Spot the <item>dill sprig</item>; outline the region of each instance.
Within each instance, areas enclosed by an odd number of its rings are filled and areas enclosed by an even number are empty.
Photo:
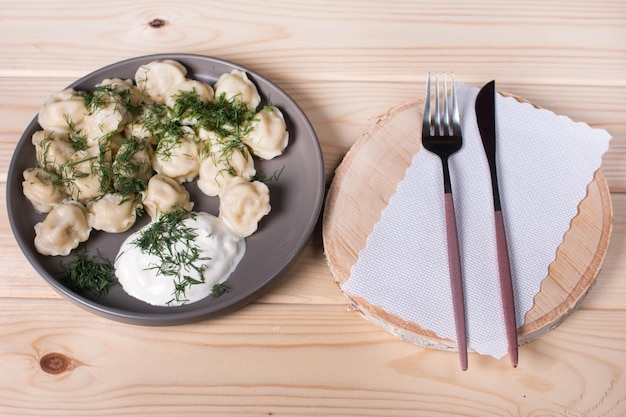
[[[147,130],[151,136],[157,139],[155,154],[162,158],[167,160],[173,152],[190,133],[202,129],[215,132],[222,147],[222,152],[227,162],[234,151],[238,151],[244,154],[248,150],[242,138],[250,131],[256,114],[254,110],[247,107],[246,103],[236,99],[228,100],[223,94],[213,100],[203,101],[193,89],[192,91],[181,91],[174,96],[174,103],[172,107],[160,103],[147,105],[137,121]],[[188,122],[193,124],[195,130],[189,130]],[[211,144],[206,144],[205,154]],[[194,140],[199,141],[196,135],[193,134]]]
[[[214,285],[212,289],[211,294],[214,299],[219,297],[229,292],[231,290],[226,285],[222,283],[219,283]]]
[[[120,148],[115,157],[112,165],[113,173],[113,183],[116,191],[123,196],[131,194],[137,194],[147,189],[148,178],[152,175],[153,168],[149,158],[149,144],[133,137],[129,139],[122,139]]]
[[[167,119],[167,105],[159,103],[151,104],[146,103],[141,114],[140,114],[138,118],[138,122],[143,125],[147,132],[152,136],[157,136],[161,129],[163,124],[163,121]]]
[[[201,256],[200,248],[193,241],[198,235],[195,229],[186,225],[183,221],[188,218],[195,218],[195,214],[183,208],[177,207],[174,210],[160,214],[159,218],[141,232],[137,239],[132,242],[145,254],[156,256],[160,261],[148,268],[155,270],[156,274],[173,278],[174,287],[173,298],[168,304],[173,302],[182,303],[189,301],[186,297],[186,290],[193,285],[204,283],[204,271],[210,258]],[[198,278],[191,276],[195,272]]]
[[[74,151],[84,151],[89,147],[87,135],[80,130],[76,128],[75,124],[66,114],[65,118],[70,132],[69,136],[71,147]]]
[[[83,159],[71,160],[62,166],[62,175],[59,180],[59,184],[62,184],[70,195],[76,195],[76,197],[80,198],[80,188],[76,185],[76,181],[86,178],[93,174],[95,171],[96,160],[100,157],[94,156],[85,156]]]
[[[51,171],[54,170],[55,161],[49,160],[48,156],[50,149],[50,147],[54,139],[50,133],[46,134],[44,132],[44,137],[38,144],[40,150],[36,154],[36,161],[38,166],[47,171]]]
[[[99,191],[103,194],[114,192],[113,184],[114,176],[111,157],[111,137],[108,136],[99,140],[98,145],[99,150],[98,157],[98,163],[93,165],[91,173],[99,178],[100,184]]]
[[[132,115],[136,115],[140,112],[140,107],[132,104],[132,91],[128,88],[120,88],[115,84],[96,86],[89,91],[77,91],[76,94],[83,98],[84,105],[91,113],[107,107],[111,104],[114,104]]]
[[[270,176],[258,173],[254,176],[252,180],[255,181],[266,182],[271,182],[278,181],[283,172],[285,168],[285,166],[283,166],[280,170],[274,171],[274,173]]]
[[[91,292],[98,296],[104,296],[108,290],[108,287],[116,282],[114,275],[114,268],[110,260],[101,256],[89,256],[85,251],[77,254],[68,264],[61,263],[62,268],[64,269],[62,279],[71,290],[77,292]]]
[[[131,195],[137,195],[146,190],[148,186],[148,181],[140,177],[122,176],[117,176],[115,182],[115,191],[124,197]]]
[[[42,171],[37,171],[35,175],[43,184],[51,184],[51,195],[57,192],[63,193],[65,190],[65,183],[62,177],[52,171],[40,167]]]
[[[211,131],[215,131],[220,137],[227,137],[232,136],[239,137],[245,133],[249,128],[249,124],[253,121],[256,114],[254,110],[247,107],[246,103],[236,99],[232,100],[227,99],[224,93],[212,100],[202,101],[196,91],[191,91],[180,91],[174,98],[174,105],[171,111],[171,116],[173,120],[183,121],[189,119],[195,121],[195,125],[199,128],[204,128]]]

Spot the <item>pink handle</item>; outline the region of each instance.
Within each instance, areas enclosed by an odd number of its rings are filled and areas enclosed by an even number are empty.
[[[467,370],[468,366],[466,324],[464,294],[461,266],[460,254],[453,198],[451,193],[444,193],[445,205],[446,227],[450,280],[452,293],[452,297],[459,358],[462,370]]]
[[[508,250],[503,218],[502,211],[495,211],[495,225],[498,263],[501,293],[508,345],[508,351],[512,365],[516,367],[518,363],[518,352],[517,329],[515,313],[515,307]]]

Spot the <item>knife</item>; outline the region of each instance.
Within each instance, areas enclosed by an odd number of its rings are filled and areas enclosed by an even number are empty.
[[[517,330],[514,299],[508,250],[499,191],[496,162],[495,85],[495,81],[490,81],[478,93],[475,104],[477,123],[489,165],[492,187],[494,206],[494,215],[496,235],[497,255],[502,303],[504,314],[508,346],[508,351],[512,365],[516,367],[518,363],[518,351]]]

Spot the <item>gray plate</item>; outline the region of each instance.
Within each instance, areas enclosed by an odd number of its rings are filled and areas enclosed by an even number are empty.
[[[283,169],[278,181],[268,182],[272,212],[262,220],[256,233],[247,239],[247,251],[242,261],[227,282],[230,292],[216,299],[210,298],[179,307],[155,307],[128,296],[118,283],[111,287],[107,295],[101,297],[75,293],[59,282],[60,262],[71,258],[41,256],[34,248],[34,225],[45,217],[36,213],[22,191],[22,172],[36,163],[35,151],[31,141],[32,134],[40,129],[36,116],[26,129],[16,147],[8,173],[7,204],[10,223],[18,244],[28,260],[43,277],[60,293],[87,310],[110,319],[133,324],[162,326],[187,323],[234,310],[250,302],[293,263],[306,244],[318,220],[324,196],[324,178],[322,153],[315,132],[303,111],[287,94],[267,79],[251,70],[220,59],[188,54],[161,54],[133,58],[99,69],[68,86],[80,90],[90,89],[105,78],[133,79],[135,72],[140,65],[159,59],[175,59],[186,66],[189,77],[213,84],[221,74],[236,69],[244,70],[256,85],[263,99],[261,105],[271,104],[280,108],[285,117],[290,135],[290,142],[284,154],[270,161],[254,161],[258,173],[269,176]],[[90,254],[100,253],[113,261],[123,240],[131,233],[149,221],[145,214],[130,231],[122,234],[111,234],[93,231],[89,240],[79,246],[78,251],[87,249]],[[195,204],[193,209],[218,215],[218,198],[202,195],[195,183],[185,184]]]

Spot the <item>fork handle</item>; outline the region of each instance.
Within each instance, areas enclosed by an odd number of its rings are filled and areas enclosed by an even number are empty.
[[[461,263],[455,212],[453,198],[451,192],[444,192],[447,244],[450,279],[456,332],[459,357],[462,370],[468,370],[466,322],[463,284],[461,268]]]

